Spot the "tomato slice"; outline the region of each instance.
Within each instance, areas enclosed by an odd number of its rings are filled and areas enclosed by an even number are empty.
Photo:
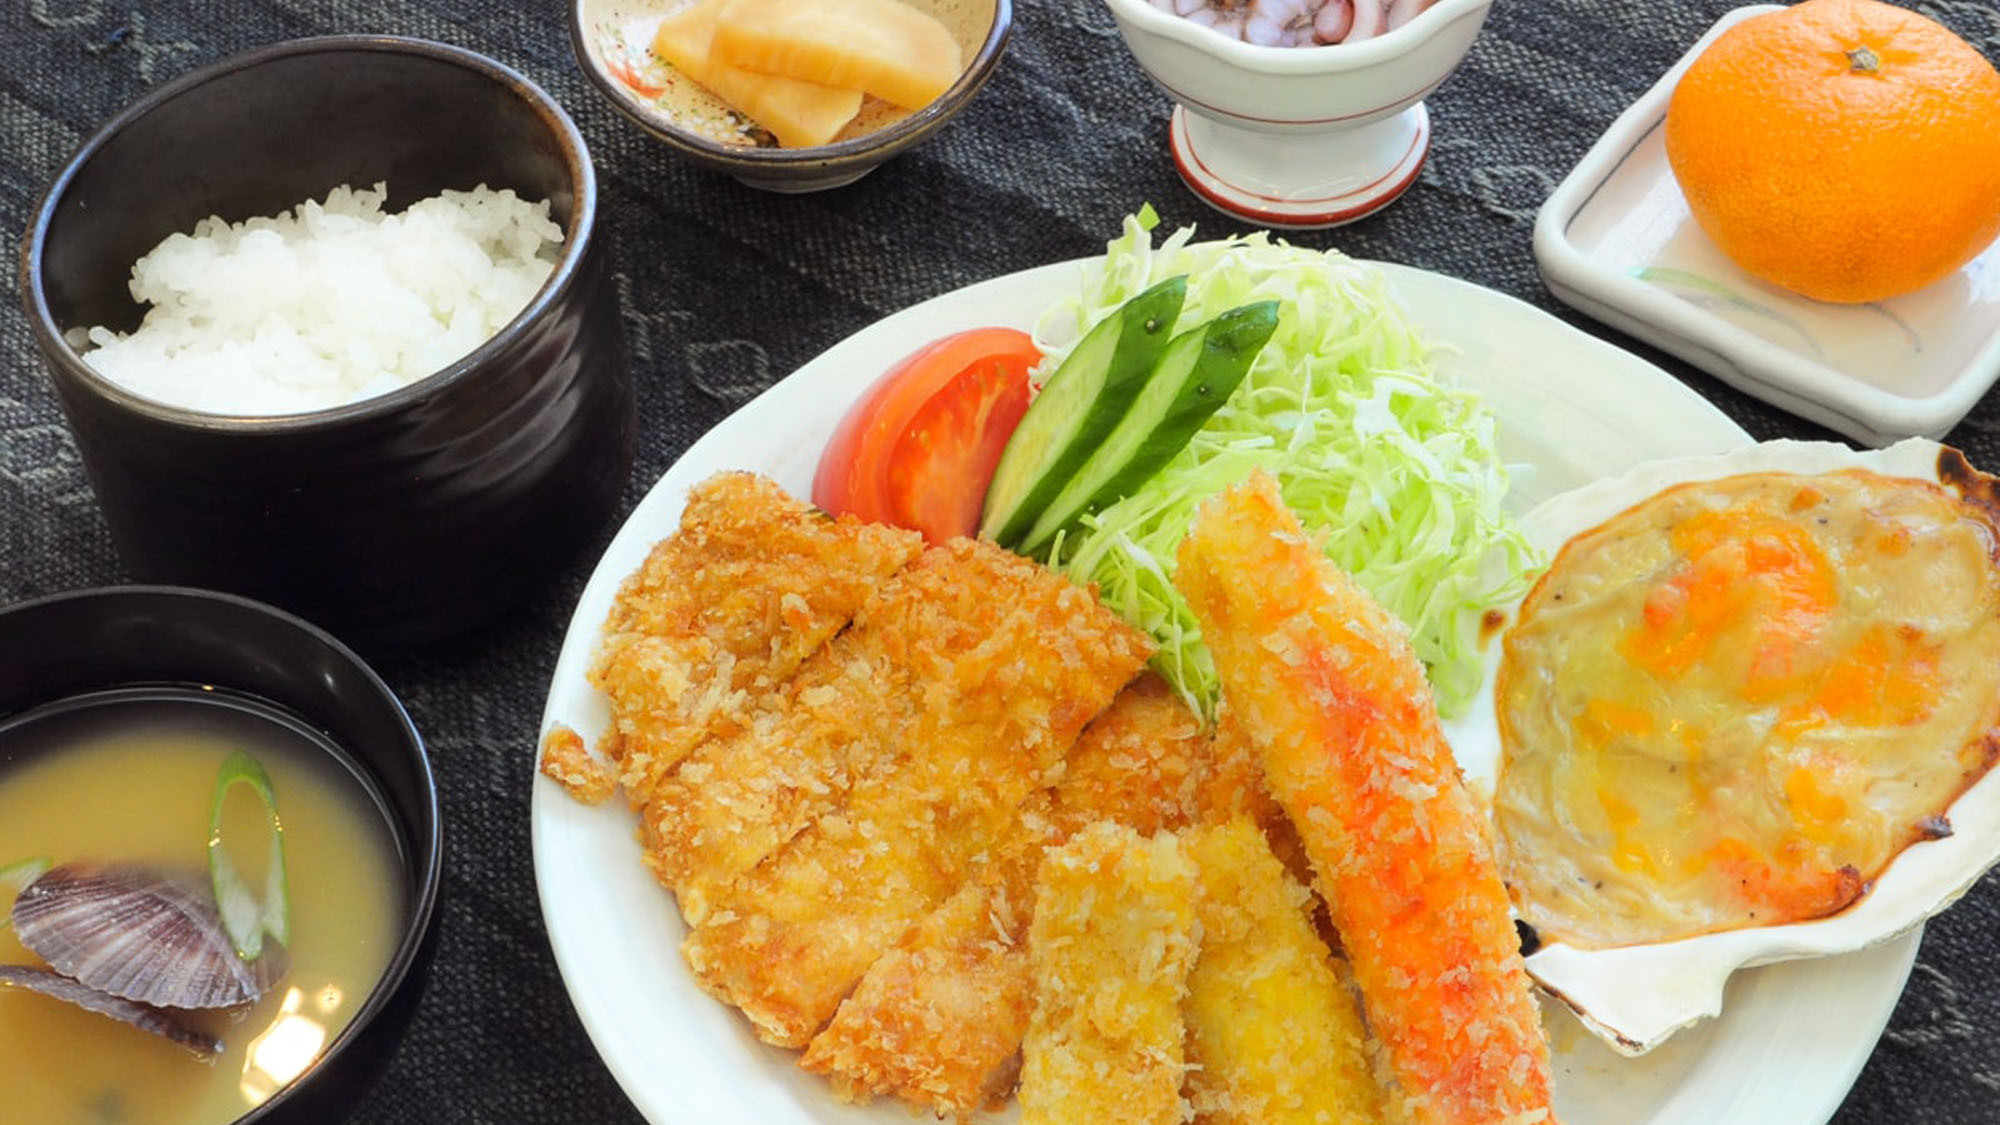
[[[979,328],[947,336],[913,353],[872,385],[839,424],[821,457],[813,486],[813,501],[827,511],[919,530],[932,542],[975,533],[985,491],[1005,444],[1025,410],[1030,396],[1028,374],[1041,357],[1028,333],[1006,328]]]
[[[984,497],[1006,443],[1025,412],[1030,399],[1027,372],[1035,363],[1006,356],[985,356],[962,370],[949,385],[921,408],[897,442],[889,460],[885,497],[893,522],[922,531],[931,542],[976,533]]]

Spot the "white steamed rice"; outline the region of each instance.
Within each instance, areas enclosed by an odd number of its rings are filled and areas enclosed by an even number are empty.
[[[151,306],[138,330],[125,336],[100,326],[88,328],[85,360],[108,378],[149,399],[204,412],[257,415],[289,414],[328,408],[379,395],[444,368],[485,342],[524,308],[552,272],[563,230],[550,219],[548,202],[528,203],[509,190],[446,191],[396,214],[384,214],[385,184],[370,190],[339,186],[322,202],[306,201],[289,214],[231,224],[215,216],[199,222],[191,234],[172,234],[135,264],[130,288],[135,300]]]

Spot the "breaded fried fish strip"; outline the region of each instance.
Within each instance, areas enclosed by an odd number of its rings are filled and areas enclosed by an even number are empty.
[[[1104,708],[1151,654],[1148,640],[1101,605],[1089,590],[990,544],[961,538],[929,550],[907,573],[931,584],[934,596],[914,608],[908,629],[874,630],[894,661],[907,669],[918,709],[900,738],[904,753],[891,768],[855,778],[844,802],[713,899],[683,945],[684,955],[703,987],[744,1011],[762,1039],[780,1046],[803,1046],[824,1025],[874,960],[959,887],[1011,830],[1025,801],[1042,786],[1087,721]]]
[[[1225,704],[1217,708],[1212,746],[1212,768],[1200,791],[1197,822],[1206,825],[1222,824],[1237,816],[1248,815],[1261,830],[1269,846],[1295,881],[1311,887],[1314,875],[1298,835],[1266,783],[1259,752],[1233,711]]]
[[[1239,816],[1221,825],[1196,829],[1182,836],[1182,848],[1199,873],[1200,951],[1190,975],[1183,1011],[1187,1025],[1188,1091],[1198,1125],[1375,1125],[1384,1119],[1383,1096],[1370,1070],[1365,1033],[1355,999],[1311,921],[1311,893],[1288,874],[1253,821]]]
[[[604,638],[588,677],[609,699],[613,723],[599,744],[635,807],[642,805],[658,781],[703,739],[739,728],[764,695],[781,687],[806,657],[845,625],[871,590],[917,555],[923,544],[917,533],[832,516],[788,495],[771,480],[741,471],[716,474],[691,488],[678,530],[657,544],[639,569],[624,581],[604,625]]]
[[[1368,1025],[1380,1040],[1413,1120],[1425,1125],[1524,1125],[1551,1119],[1549,1055],[1485,824],[1462,782],[1437,720],[1434,702],[1404,627],[1312,546],[1267,475],[1260,474],[1202,506],[1179,551],[1176,583],[1187,597],[1215,659],[1223,694],[1259,750],[1268,782],[1301,836],[1361,991]]]
[[[1076,1125],[1081,1122],[1117,1122],[1121,1125],[1177,1125],[1185,1119],[1183,1004],[1188,974],[1196,956],[1196,874],[1171,833],[1146,838],[1121,825],[1103,822],[1086,828],[1046,856],[1041,869],[1029,942],[1035,1001],[1025,1038],[1019,1096],[1022,1125]]]
[[[1178,830],[1193,822],[1211,775],[1210,738],[1199,718],[1155,673],[1144,672],[1086,727],[1067,755],[1060,782],[1032,798],[1001,850],[1003,858],[906,935],[897,948],[877,961],[807,1050],[803,1065],[833,1078],[837,1092],[849,1101],[887,1094],[945,1117],[964,1119],[1011,1089],[1028,1010],[1030,976],[1025,943],[1036,869],[1043,850],[1093,822],[1113,819],[1146,835]]]

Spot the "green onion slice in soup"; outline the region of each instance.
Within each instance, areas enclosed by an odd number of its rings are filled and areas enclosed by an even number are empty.
[[[266,934],[281,944],[289,944],[288,901],[281,822],[271,781],[261,764],[245,753],[235,752],[219,768],[212,799],[208,851],[214,894],[222,922],[239,956],[250,961],[261,955]],[[222,838],[223,811],[228,792],[239,784],[249,787],[263,803],[268,829],[268,852],[264,892],[261,901],[240,872]]]

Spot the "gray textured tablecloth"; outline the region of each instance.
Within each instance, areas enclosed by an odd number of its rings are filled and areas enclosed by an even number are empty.
[[[844,336],[895,310],[969,282],[1098,251],[1126,212],[1150,200],[1170,227],[1192,222],[1215,234],[1242,227],[1208,210],[1179,182],[1163,150],[1169,104],[1140,74],[1096,0],[1018,0],[1016,36],[1000,70],[977,102],[939,136],[849,188],[800,198],[766,195],[684,165],[611,110],[579,75],[556,0],[226,0],[0,0],[0,249],[11,264],[38,195],[93,126],[159,82],[244,48],[312,33],[363,31],[425,36],[488,52],[550,89],[579,120],[597,161],[640,392],[642,444],[626,507],[700,434],[747,398]],[[437,962],[418,1017],[386,1078],[356,1104],[354,1120],[373,1123],[637,1121],[572,1013],[543,933],[531,867],[528,809],[531,752],[550,668],[594,552],[587,551],[556,581],[494,626],[419,653],[378,662],[428,738],[442,788],[449,843]],[[1758,437],[1829,436],[1557,306],[1542,286],[1529,249],[1536,208],[1616,114],[1654,82],[1729,5],[1725,0],[1500,0],[1465,65],[1429,100],[1437,143],[1416,187],[1386,212],[1346,228],[1294,236],[1294,241],[1454,274],[1534,302],[1665,365]],[[1909,987],[1837,1122],[2000,1123],[2000,883],[1990,878],[1927,930]],[[124,578],[22,319],[11,266],[0,303],[0,603]],[[2000,58],[2000,12],[1991,0],[1925,0],[1916,4]],[[2000,469],[2000,402],[1990,397],[1951,435],[1984,469]]]

